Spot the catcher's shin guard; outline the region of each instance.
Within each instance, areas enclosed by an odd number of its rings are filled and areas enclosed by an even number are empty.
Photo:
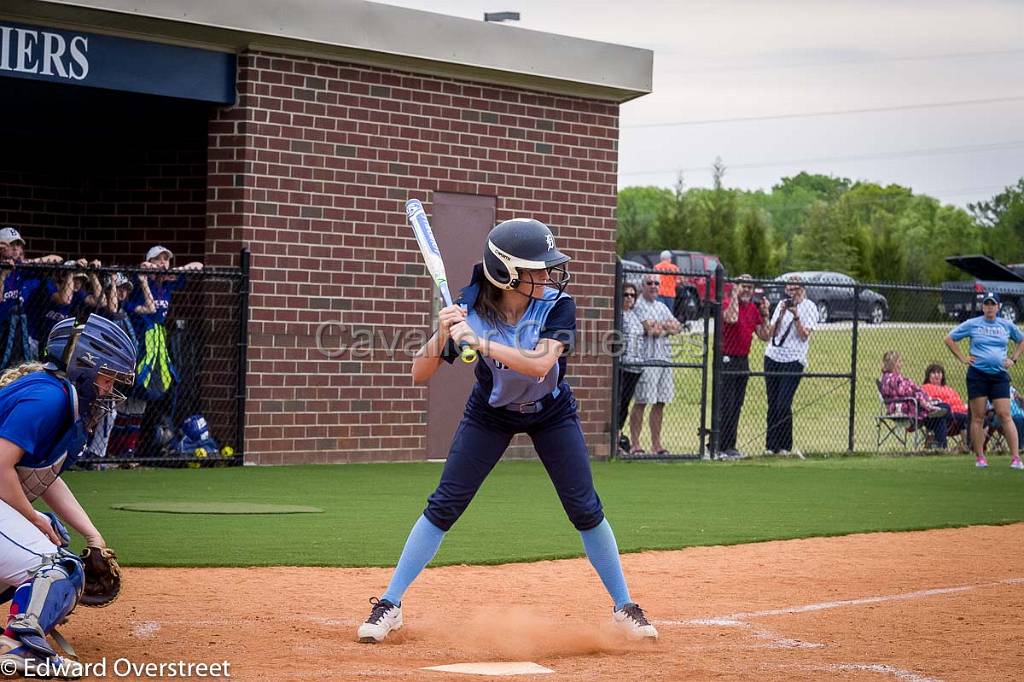
[[[47,557],[49,562],[40,567],[31,578],[16,589],[11,606],[9,620],[4,634],[13,637],[45,657],[56,656],[56,652],[46,640],[46,636],[72,612],[82,594],[84,583],[84,573],[80,559],[68,553]]]

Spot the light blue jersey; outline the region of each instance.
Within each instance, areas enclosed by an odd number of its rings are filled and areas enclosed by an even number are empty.
[[[1007,349],[1010,339],[1017,343],[1024,339],[1024,334],[1012,323],[1000,317],[990,321],[981,316],[969,319],[954,328],[949,335],[955,342],[970,337],[970,355],[976,359],[973,365],[977,370],[991,374],[1005,373],[1003,362],[1007,355]]]
[[[570,296],[545,287],[543,300],[531,300],[522,318],[514,326],[502,323],[494,325],[477,313],[474,307],[469,307],[466,320],[478,336],[528,353],[536,349],[541,333],[556,302]],[[480,355],[478,361],[484,363],[491,372],[492,383],[487,402],[493,407],[527,403],[538,400],[554,391],[560,379],[561,371],[557,362],[542,380],[521,374],[486,356]]]
[[[467,322],[478,336],[527,352],[534,352],[540,339],[551,338],[563,344],[565,352],[542,380],[521,374],[488,357],[481,355],[474,369],[477,382],[475,389],[493,407],[530,403],[553,393],[563,382],[567,368],[566,355],[575,347],[576,329],[576,306],[571,296],[548,287],[544,289],[543,298],[530,301],[521,319],[514,326],[501,323],[494,324],[480,315],[475,309],[476,298],[484,281],[482,265],[478,263],[475,267],[471,284],[462,289],[458,302],[467,308]],[[460,355],[450,339],[441,357],[451,364]]]

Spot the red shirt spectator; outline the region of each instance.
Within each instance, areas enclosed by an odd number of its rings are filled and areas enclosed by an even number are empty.
[[[748,356],[754,332],[762,325],[764,320],[758,306],[749,301],[745,302],[741,301],[738,306],[738,317],[735,323],[731,324],[727,323],[723,324],[722,350],[725,355],[736,356]],[[727,298],[723,304],[725,308],[729,307],[731,300]]]
[[[950,405],[952,412],[962,414],[968,414],[968,408],[959,395],[956,390],[949,386],[926,383],[920,387],[928,396]]]

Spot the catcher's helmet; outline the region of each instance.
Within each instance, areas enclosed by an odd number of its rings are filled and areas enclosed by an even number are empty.
[[[208,423],[201,414],[196,414],[185,419],[181,427],[181,438],[178,442],[177,449],[181,452],[190,454],[199,448],[215,453],[219,450],[219,446],[210,434]]]
[[[79,413],[85,417],[86,429],[90,431],[104,414],[113,411],[118,403],[126,397],[122,391],[131,388],[135,378],[136,346],[123,330],[111,321],[99,315],[91,314],[85,323],[78,323],[75,318],[66,318],[57,323],[50,332],[46,345],[45,356],[48,368],[63,371],[76,390],[79,402]],[[109,395],[98,396],[96,381],[100,375],[113,380],[113,390]]]
[[[564,265],[571,259],[556,248],[554,238],[550,230],[545,224],[533,219],[518,218],[505,221],[494,227],[489,233],[483,255],[483,267],[486,278],[496,287],[503,290],[515,290],[521,281],[523,270],[549,270],[549,277],[558,277],[550,282],[561,292],[569,282],[569,274]],[[528,296],[533,297],[532,289]]]

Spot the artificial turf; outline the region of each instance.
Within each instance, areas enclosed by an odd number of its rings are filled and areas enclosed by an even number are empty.
[[[409,530],[439,477],[440,463],[409,463],[173,470],[117,470],[66,473],[68,483],[126,566],[388,566],[397,559]],[[1007,457],[993,457],[989,469],[975,470],[972,458],[961,456],[875,457],[812,458],[806,461],[678,462],[594,462],[593,469],[598,490],[623,552],[879,531],[894,531],[982,524],[1001,524],[1024,520],[1024,471],[1010,470]],[[540,463],[510,460],[497,466],[468,510],[445,539],[434,565],[517,562],[582,555],[581,540],[566,518]],[[110,505],[153,501],[241,502],[306,505],[323,508],[325,513],[273,515],[201,515],[134,512],[112,509]]]

